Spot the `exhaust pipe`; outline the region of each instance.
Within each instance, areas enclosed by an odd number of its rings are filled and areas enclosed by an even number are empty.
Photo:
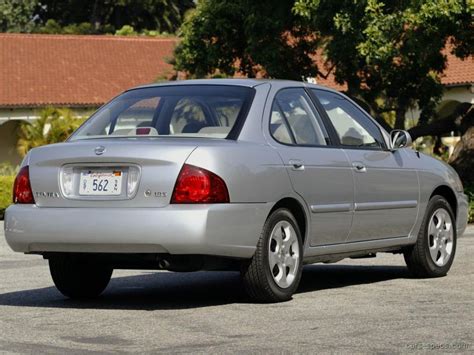
[[[170,265],[169,261],[165,259],[161,259],[158,263],[159,268],[162,269],[168,269]]]

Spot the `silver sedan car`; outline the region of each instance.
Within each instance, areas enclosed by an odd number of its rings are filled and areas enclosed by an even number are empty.
[[[454,170],[442,162],[411,149],[411,138],[407,132],[398,130],[389,134],[359,106],[341,93],[312,84],[288,81],[222,79],[186,81],[139,87],[126,91],[101,108],[65,142],[33,149],[24,160],[14,186],[14,204],[6,210],[5,236],[13,251],[41,255],[49,261],[52,278],[59,291],[71,298],[97,297],[109,283],[113,269],[162,269],[174,271],[214,270],[240,270],[245,288],[251,299],[263,302],[287,301],[297,289],[304,263],[335,262],[348,257],[371,257],[380,252],[401,253],[413,275],[420,277],[437,277],[446,275],[454,260],[457,237],[466,229],[468,204],[459,178]]]

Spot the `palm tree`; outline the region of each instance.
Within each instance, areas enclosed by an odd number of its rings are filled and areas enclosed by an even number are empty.
[[[85,119],[75,118],[71,110],[64,108],[55,108],[49,107],[40,111],[39,118],[31,122],[22,122],[19,129],[19,138],[17,144],[17,150],[20,156],[24,157],[30,149],[43,145],[61,142],[65,141],[72,133],[76,129],[80,126]]]

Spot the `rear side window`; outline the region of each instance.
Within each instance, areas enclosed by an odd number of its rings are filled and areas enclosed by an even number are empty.
[[[294,89],[285,89],[280,91],[276,96],[272,105],[272,110],[270,122],[270,130],[274,139],[284,144],[290,144],[319,146],[328,145],[329,138],[321,119],[312,105],[310,99],[304,90],[296,88]]]
[[[107,137],[165,136],[186,137],[227,138],[233,137],[242,124],[254,95],[254,89],[245,87],[213,85],[178,85],[174,86],[153,87],[132,90],[121,95],[106,105],[96,113],[72,135],[71,140]]]

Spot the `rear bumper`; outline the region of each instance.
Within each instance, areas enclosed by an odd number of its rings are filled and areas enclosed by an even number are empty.
[[[13,205],[8,208],[5,215],[5,234],[7,242],[14,251],[27,253],[58,252],[142,253],[197,254],[223,256],[241,258],[251,258],[254,252],[267,215],[271,208],[270,204],[217,204],[213,205],[172,205],[162,208],[40,208],[30,205]]]
[[[468,216],[469,210],[469,203],[467,195],[463,193],[459,193],[457,194],[458,206],[457,217],[456,221],[457,227],[457,235],[459,238],[463,234],[467,227]]]

